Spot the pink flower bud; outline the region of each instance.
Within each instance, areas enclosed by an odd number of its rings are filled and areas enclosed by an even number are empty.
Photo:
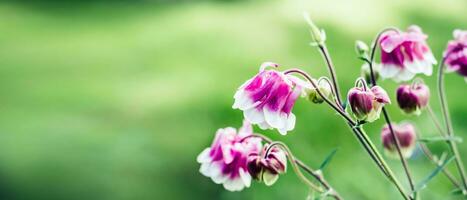
[[[416,141],[416,134],[415,129],[413,125],[409,123],[402,123],[398,125],[393,123],[392,126],[395,135],[399,142],[402,154],[404,158],[409,158],[412,154],[415,147]],[[397,150],[395,141],[394,141],[392,136],[388,125],[386,124],[383,128],[381,134],[381,138],[385,152],[389,156],[395,158],[399,158]]]
[[[391,78],[397,82],[411,80],[417,73],[422,73],[428,76],[432,75],[432,65],[437,63],[429,47],[426,42],[428,36],[424,34],[418,26],[413,25],[408,28],[406,32],[399,32],[389,31],[383,35],[379,41],[381,48],[381,61],[382,67],[380,73],[381,77],[386,78]]]
[[[428,104],[430,93],[429,89],[425,84],[419,83],[412,86],[408,85],[400,85],[398,89],[397,90],[397,101],[399,106],[405,113],[410,114],[414,114],[418,115],[421,113],[421,109],[425,108]]]
[[[362,87],[355,87],[348,91],[348,102],[351,110],[353,114],[357,119],[361,121],[372,122],[379,118],[382,107],[386,104],[390,103],[390,100],[385,90],[378,86],[374,86],[369,90]]]
[[[255,180],[262,181],[268,186],[270,186],[276,182],[280,174],[282,174],[286,172],[287,163],[287,159],[284,151],[277,147],[273,147],[270,151],[266,157],[264,157],[265,152],[269,145],[265,145],[261,153],[254,152],[249,155],[248,160],[248,168],[249,172]]]
[[[465,77],[467,77],[467,30],[455,30],[453,33],[455,39],[451,41],[449,41],[446,49],[443,55],[447,57],[445,62],[447,66],[448,72],[456,71],[456,72]]]

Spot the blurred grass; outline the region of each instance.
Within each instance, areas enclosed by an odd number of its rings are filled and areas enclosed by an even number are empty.
[[[467,5],[466,1],[395,1],[391,2],[362,0],[345,2],[327,1],[245,1],[231,2],[201,1],[174,4],[106,2],[77,4],[34,4],[6,2],[0,3],[0,88],[2,94],[0,112],[0,199],[304,199],[307,191],[292,173],[285,175],[271,188],[255,183],[251,188],[239,193],[230,193],[198,173],[199,166],[195,161],[196,155],[209,145],[217,128],[228,126],[239,127],[242,119],[241,112],[231,109],[233,93],[240,84],[257,72],[259,64],[264,61],[275,61],[287,67],[302,67],[316,76],[326,75],[326,70],[318,52],[306,44],[311,40],[300,14],[305,10],[311,13],[315,22],[326,30],[329,48],[337,68],[340,84],[344,91],[351,86],[358,75],[361,63],[354,57],[353,42],[358,39],[370,42],[380,28],[391,25],[403,28],[411,24],[419,24],[429,36],[429,43],[438,58],[454,28],[465,28],[466,16],[463,12]],[[297,155],[312,166],[318,166],[327,153],[336,147],[340,149],[325,173],[330,182],[348,199],[398,199],[398,194],[376,169],[345,125],[325,106],[311,105],[301,99],[293,111],[298,116],[296,129],[285,138],[272,131],[260,131],[271,137],[285,141]],[[466,138],[467,125],[463,122],[467,113],[464,90],[465,84],[462,78],[453,74],[447,76],[449,102],[457,134]],[[452,186],[442,175],[432,181],[422,195],[426,199],[446,199]],[[409,162],[416,179],[420,180],[434,168],[421,156],[417,156]],[[409,117],[423,135],[435,135],[435,130],[425,114],[419,118]],[[367,127],[367,131],[377,142],[382,120]],[[405,118],[393,103],[389,108],[394,120],[400,121]],[[384,84],[394,102],[395,83],[385,80]],[[403,181],[402,172],[398,161],[389,161]],[[430,77],[425,80],[434,88],[435,78]],[[443,151],[444,145],[433,145],[438,152]],[[463,154],[467,154],[466,145],[459,145]],[[438,110],[437,99],[433,97],[434,107]]]

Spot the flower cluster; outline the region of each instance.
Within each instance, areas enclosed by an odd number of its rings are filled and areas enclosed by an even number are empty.
[[[403,190],[375,146],[364,131],[363,126],[378,119],[383,111],[386,124],[381,131],[381,142],[385,152],[390,157],[401,159],[401,161],[411,186],[414,186],[405,159],[411,157],[415,149],[417,136],[415,126],[407,122],[398,124],[392,123],[385,106],[392,103],[385,89],[377,85],[377,77],[390,78],[397,82],[411,80],[418,74],[431,75],[436,61],[426,41],[428,37],[418,26],[410,26],[405,32],[394,29],[387,29],[379,34],[371,50],[363,41],[357,41],[356,48],[359,59],[366,62],[361,68],[361,77],[357,78],[355,86],[348,91],[346,102],[341,101],[339,88],[332,64],[325,45],[325,34],[307,17],[313,39],[312,46],[318,46],[326,60],[332,79],[321,77],[317,81],[301,69],[292,69],[285,71],[278,71],[279,64],[266,62],[261,65],[258,73],[239,87],[235,93],[232,108],[242,110],[244,119],[243,125],[238,131],[230,127],[219,129],[211,146],[202,151],[197,160],[201,165],[200,172],[230,191],[239,191],[250,186],[253,179],[270,186],[276,182],[281,174],[286,172],[288,159],[298,177],[311,188],[325,195],[333,196],[337,200],[341,198],[322,177],[321,170],[315,171],[293,156],[289,148],[282,142],[273,142],[266,137],[254,133],[252,125],[256,125],[263,130],[274,129],[284,136],[295,127],[296,117],[292,110],[299,97],[305,97],[308,101],[318,104],[325,102],[345,120],[367,152],[380,169],[394,184],[406,199],[412,199]],[[420,115],[422,110],[429,106],[430,90],[420,77],[409,84],[401,84],[396,91],[396,97],[399,108],[408,114]],[[455,30],[454,39],[448,43],[441,66],[446,65],[449,72],[455,71],[467,78],[467,31]],[[447,107],[444,100],[444,91],[440,89],[441,102],[445,119],[446,131],[450,132],[451,126],[446,113]],[[303,175],[298,166],[318,180],[321,186],[317,186]],[[379,46],[381,53],[380,65],[374,63],[375,50]],[[293,72],[302,75],[306,81],[292,75]],[[441,67],[438,80],[442,80]],[[438,127],[442,136],[445,131]],[[454,144],[450,143],[452,149],[456,148]]]

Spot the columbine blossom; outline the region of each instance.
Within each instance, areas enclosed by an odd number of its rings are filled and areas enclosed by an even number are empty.
[[[248,160],[248,168],[250,173],[255,180],[262,181],[268,186],[270,186],[275,183],[279,179],[279,174],[286,173],[287,163],[287,158],[285,152],[281,149],[277,147],[273,147],[267,155],[265,155],[267,149],[268,149],[269,145],[265,145],[261,152],[254,152],[249,155]]]
[[[204,175],[211,178],[216,184],[223,184],[224,188],[230,191],[239,191],[246,187],[250,186],[252,178],[248,171],[247,163],[248,155],[259,152],[261,149],[261,138],[250,137],[245,139],[243,138],[252,134],[252,127],[248,122],[244,121],[243,127],[238,132],[233,128],[229,127],[218,130],[211,146],[207,148],[197,157],[197,161],[201,164],[200,172]]]
[[[399,86],[397,90],[397,101],[399,106],[405,113],[418,115],[421,113],[421,109],[425,108],[428,104],[430,93],[429,89],[426,85],[421,83],[418,83],[414,85],[413,86],[404,84]]]
[[[416,141],[416,134],[415,129],[413,125],[409,123],[403,123],[399,124],[391,124],[395,135],[400,144],[401,152],[404,158],[409,158],[413,153],[415,147]],[[391,157],[395,158],[399,158],[395,142],[392,136],[388,125],[386,124],[383,128],[381,134],[381,138],[386,154]]]
[[[448,42],[447,48],[444,53],[444,55],[446,58],[445,63],[449,72],[455,71],[461,75],[465,77],[467,77],[467,30],[456,30],[453,32],[454,40]]]
[[[361,121],[372,122],[379,118],[382,107],[386,104],[390,103],[390,100],[385,90],[378,86],[373,86],[370,90],[365,87],[355,87],[348,91],[348,100],[351,111],[356,118]]]
[[[422,73],[428,76],[432,75],[432,65],[437,63],[431,51],[426,42],[428,36],[423,33],[420,27],[413,25],[407,29],[407,32],[399,32],[389,31],[383,35],[379,41],[381,48],[381,59],[382,67],[380,73],[381,77],[386,78],[391,78],[397,82],[411,80],[417,73]]]
[[[291,75],[287,75],[282,72],[274,70],[266,70],[265,67],[278,67],[278,64],[268,62],[262,64],[259,73],[251,79],[244,83],[237,91],[234,96],[235,101],[232,107],[243,111],[244,116],[246,120],[253,124],[258,124],[261,129],[270,129],[275,128],[283,135],[294,128],[296,119],[294,114],[291,111],[298,97],[302,95],[304,87],[309,87],[307,83],[300,79]]]

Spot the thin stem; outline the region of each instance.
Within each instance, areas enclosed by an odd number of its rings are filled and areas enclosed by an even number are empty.
[[[388,174],[388,178],[394,183],[401,194],[406,200],[411,199],[404,191],[403,187],[402,186],[394,174],[385,161],[375,146],[371,141],[367,134],[365,133],[363,129],[359,128],[362,134],[362,136],[364,136],[366,142],[368,142],[368,143],[375,152],[377,156],[381,161],[383,165],[386,169]]]
[[[452,127],[452,123],[450,118],[448,106],[446,100],[446,98],[444,86],[444,72],[443,74],[444,64],[446,60],[446,57],[443,57],[443,58],[439,65],[438,76],[438,92],[441,106],[442,112],[444,118],[447,134],[448,136],[453,137],[454,137],[454,132]],[[453,140],[449,140],[449,144],[450,148],[454,155],[456,159],[456,165],[458,169],[459,174],[462,180],[463,186],[463,195],[467,194],[467,182],[463,164],[459,153],[458,150],[456,142]]]
[[[345,113],[340,105],[336,105],[331,102],[319,89],[319,88],[313,79],[305,72],[299,69],[289,69],[284,72],[284,74],[297,73],[301,75],[311,83],[314,88],[316,88],[316,90],[320,96],[321,97],[322,97],[324,101],[328,104],[336,111],[348,121],[352,123],[353,126],[355,126],[355,124],[351,118]]]
[[[340,109],[343,109],[343,104],[340,95],[340,89],[338,83],[337,78],[333,65],[332,61],[328,52],[327,48],[325,44],[320,44],[318,47],[324,58],[328,67],[329,72],[333,83],[336,95],[336,96],[339,106]]]
[[[440,123],[436,117],[436,115],[435,115],[433,110],[430,104],[428,104],[426,109],[427,109],[428,112],[430,117],[434,123],[437,129],[439,134],[440,134],[440,136],[444,137],[448,137],[446,133],[444,132],[443,128],[442,128]]]
[[[297,163],[295,162],[294,157],[292,153],[288,147],[283,143],[278,141],[276,141],[271,143],[266,151],[265,156],[267,157],[268,154],[270,150],[271,149],[275,146],[278,146],[282,148],[287,153],[287,157],[292,166],[292,167],[299,179],[307,185],[312,189],[317,191],[321,193],[324,192],[322,188],[319,187],[306,178],[304,174],[302,173],[298,167]]]
[[[429,149],[425,144],[420,144],[421,148],[428,159],[434,164],[438,167],[442,164],[437,161],[435,159],[432,153]],[[461,185],[458,182],[453,176],[447,169],[443,167],[442,170],[443,174],[451,181],[454,186],[460,189],[461,189]]]
[[[328,191],[330,196],[334,197],[334,199],[339,200],[343,199],[338,193],[335,189],[333,189],[327,181],[326,181],[321,173],[315,170],[308,166],[303,162],[294,156],[293,157],[293,158],[296,164],[313,177]],[[261,139],[267,143],[271,143],[274,141],[266,136],[259,134],[252,134],[241,139],[241,141],[243,141],[248,138],[255,137],[261,138]]]
[[[395,145],[400,159],[406,175],[411,191],[415,191],[415,188],[411,175],[407,162],[402,153],[399,140],[396,136],[392,126],[391,123],[388,113],[385,107],[383,107],[382,110],[384,118],[389,128],[392,138],[395,142]],[[371,81],[373,86],[377,85],[374,73],[373,67],[375,56],[376,48],[378,44],[378,42],[381,36],[386,32],[390,30],[393,30],[398,31],[397,29],[391,28],[387,28],[380,32],[376,37],[373,43],[373,44],[370,56],[370,60],[369,64]],[[414,196],[416,196],[416,193],[414,193]]]
[[[398,139],[395,134],[395,133],[391,124],[391,121],[385,107],[382,108],[383,115],[391,133],[392,138],[395,142],[395,145],[399,156],[403,167],[407,177],[411,190],[412,191],[416,190],[415,189],[415,187],[413,181],[411,177],[410,170],[409,170],[407,162],[402,153],[399,140]]]
[[[336,96],[336,90],[333,86],[332,82],[330,81],[328,77],[322,76],[324,77],[320,77],[318,80],[318,85],[320,85],[320,82],[323,81],[328,82],[326,83],[330,86],[333,98],[336,103],[339,104],[339,102]]]

